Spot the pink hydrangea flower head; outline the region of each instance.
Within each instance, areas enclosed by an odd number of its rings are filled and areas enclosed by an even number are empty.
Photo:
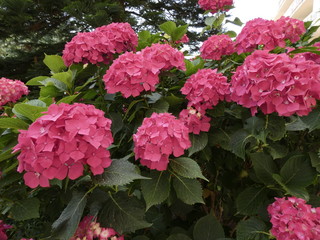
[[[112,44],[113,47],[114,45],[114,50],[118,53],[120,53],[128,51],[135,51],[135,49],[138,44],[138,37],[137,35],[129,23],[112,23],[110,24],[105,26],[99,27],[94,31],[99,32],[101,32]]]
[[[181,70],[186,70],[184,61],[184,57],[183,53],[167,44],[160,44],[156,43],[151,46],[152,47],[147,47],[142,50],[141,53],[148,64],[155,72],[156,68],[159,71],[164,70],[162,71],[170,70],[175,67]]]
[[[210,37],[205,41],[204,42],[200,49],[201,55],[201,57],[205,59],[220,60],[223,55],[230,55],[234,53],[235,51],[234,43],[230,37],[227,35],[223,34],[221,35],[214,35]]]
[[[15,102],[21,98],[23,94],[24,95],[26,95],[30,92],[29,91],[26,85],[22,82],[18,80],[13,80],[5,78],[1,77],[3,78],[0,78],[0,108],[9,102]]]
[[[122,53],[122,52],[135,50],[138,42],[138,38],[134,31],[128,23],[113,23],[108,25],[100,27],[91,32],[78,33],[71,41],[66,44],[64,49],[62,58],[63,58],[65,64],[69,66],[74,63],[93,63],[91,64],[103,63],[107,64],[114,59],[113,58],[114,53]]]
[[[210,10],[212,12],[210,13],[215,13],[219,11],[228,11],[231,5],[232,7],[233,3],[233,0],[199,0],[198,3],[202,9],[206,10]]]
[[[289,197],[287,198],[276,198],[275,197],[276,201],[268,206],[268,211],[271,218],[272,227],[271,232],[278,240],[314,240],[319,238],[320,234],[320,216],[318,213],[320,208],[312,208],[310,205],[306,204],[305,200],[294,197]]]
[[[7,240],[8,238],[7,233],[6,235],[6,230],[12,228],[12,226],[4,223],[3,220],[0,220],[0,239],[3,240]]]
[[[159,80],[158,73],[158,69],[152,69],[141,53],[136,54],[131,52],[126,52],[118,57],[110,67],[107,71],[102,80],[105,82],[105,88],[108,93],[112,93],[121,92],[124,97],[127,98],[130,96],[138,96],[144,91],[155,91],[155,87]]]
[[[196,73],[189,78],[181,89],[181,92],[185,95],[188,100],[188,106],[193,107],[197,109],[204,109],[202,110],[210,109],[221,101],[228,99],[228,95],[230,95],[229,84],[227,81],[227,77],[223,76],[221,73],[217,73],[217,69],[211,70],[213,69],[201,69]]]
[[[258,106],[264,114],[268,114],[276,112],[281,116],[290,116],[297,113],[299,116],[306,115],[310,112],[315,105],[320,96],[320,66],[311,61],[307,61],[303,56],[298,56],[291,58],[286,54],[272,54],[265,50],[258,50],[246,58],[243,64],[237,68],[235,73],[232,77],[231,84],[231,100],[245,107],[250,108],[253,115],[256,113]]]
[[[208,132],[210,128],[210,122],[211,118],[210,118],[205,115],[205,111],[201,110],[197,111],[197,110],[191,107],[188,108],[181,111],[179,115],[179,119],[184,122],[185,126],[188,128],[190,133],[196,134],[200,134],[201,131],[206,132]]]
[[[288,17],[282,16],[281,18],[276,21],[274,25],[276,29],[282,29],[283,35],[283,39],[288,39],[293,43],[294,43],[300,40],[300,36],[306,32],[306,30],[304,26],[304,22],[300,20]]]
[[[110,154],[107,148],[112,144],[113,140],[111,129],[111,120],[104,117],[104,112],[95,108],[94,106],[77,103],[71,105],[62,103],[58,105],[50,105],[46,113],[29,126],[28,130],[21,130],[18,139],[18,144],[13,148],[14,152],[21,151],[18,157],[19,164],[18,168],[18,172],[25,171],[24,178],[26,185],[32,188],[39,186],[45,187],[49,187],[49,180],[56,178],[61,180],[68,177],[73,180],[83,175],[84,167],[86,164],[94,175],[101,174],[111,163]]]
[[[187,35],[188,34],[184,34],[182,38],[174,43],[177,43],[175,44],[184,43],[188,43],[190,41]]]
[[[302,55],[306,60],[310,60],[316,63],[316,64],[320,64],[320,55],[315,53],[307,52],[303,53],[299,53],[299,55]],[[316,47],[319,52],[320,50],[320,42],[315,43],[312,47]]]
[[[155,169],[161,171],[166,170],[169,162],[169,157],[172,153],[176,158],[184,154],[184,150],[189,148],[191,145],[189,138],[189,131],[188,129],[181,120],[175,118],[172,114],[166,113],[153,113],[150,118],[145,118],[141,126],[137,129],[137,133],[133,135],[134,147],[134,151],[136,160],[139,159],[141,164],[151,169]]]
[[[120,239],[124,240],[124,237],[119,235],[114,229],[110,228],[105,228],[101,227],[99,223],[97,223],[93,216],[85,216],[79,224],[75,234],[74,235],[70,240],[108,240],[112,239],[117,240],[115,239]]]

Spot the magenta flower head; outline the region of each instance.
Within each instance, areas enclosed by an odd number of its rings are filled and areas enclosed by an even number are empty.
[[[230,94],[230,87],[226,77],[221,74],[222,73],[217,73],[217,69],[211,70],[213,69],[200,69],[197,73],[193,74],[186,82],[181,90],[181,91],[186,97],[189,101],[188,106],[203,110],[210,109],[221,101],[227,99]]]
[[[7,233],[6,235],[6,230],[12,228],[12,226],[4,223],[3,220],[0,220],[0,239],[3,240],[7,240],[8,238]]]
[[[198,3],[202,9],[211,11],[211,13],[215,13],[219,11],[228,11],[229,9],[233,4],[233,0],[199,0]]]
[[[25,171],[24,178],[25,182],[29,187],[34,188],[38,186],[49,187],[49,180],[56,178],[61,180],[68,177],[73,180],[83,175],[84,166],[88,165],[93,175],[102,174],[105,168],[109,167],[111,163],[110,154],[107,148],[112,144],[113,140],[112,134],[110,129],[111,125],[111,120],[104,117],[104,112],[93,107],[95,106],[76,103],[72,105],[62,103],[58,105],[50,105],[47,112],[30,125],[29,130],[21,130],[18,139],[18,144],[13,148],[15,152],[20,150],[18,172]]]
[[[189,109],[185,109],[180,112],[179,117],[179,118],[185,125],[189,130],[190,134],[191,133],[199,135],[201,131],[206,132],[208,132],[210,128],[210,122],[211,118],[205,115],[205,111],[201,109],[197,110],[191,107],[187,108]]]
[[[184,61],[184,57],[183,53],[167,44],[160,44],[156,43],[158,44],[154,44],[150,47],[147,47],[142,50],[141,53],[146,61],[151,67],[152,65],[152,69],[154,69],[158,68],[159,71],[164,71],[173,69],[175,67],[181,70],[186,70]]]
[[[294,43],[300,40],[300,36],[306,32],[305,25],[304,27],[304,22],[300,20],[288,17],[286,17],[282,16],[281,18],[276,21],[274,25],[274,29],[281,29],[281,30],[283,34],[283,40],[287,39]]]
[[[127,98],[131,96],[135,97],[140,95],[144,91],[155,91],[155,87],[159,80],[158,74],[160,69],[156,68],[152,69],[150,64],[146,61],[142,54],[140,53],[135,54],[131,52],[127,52],[119,56],[113,63],[107,71],[102,80],[105,82],[105,88],[108,93],[112,93],[121,92],[124,97]]]
[[[166,113],[153,113],[150,118],[145,118],[141,126],[137,129],[137,133],[133,135],[135,159],[140,159],[141,164],[151,169],[155,169],[161,171],[166,170],[169,162],[169,157],[172,153],[176,158],[184,154],[184,150],[189,148],[191,145],[189,138],[189,131],[182,121],[175,118],[172,114]]]
[[[18,80],[12,80],[5,78],[0,78],[0,108],[9,102],[15,102],[21,98],[23,94],[24,95],[26,95],[30,92],[29,91],[26,85],[22,82]]]
[[[184,34],[181,39],[180,39],[175,42],[176,44],[183,43],[188,43],[190,41],[187,35],[188,34]]]
[[[302,56],[298,56],[291,58],[286,54],[272,54],[264,50],[257,50],[251,55],[247,57],[242,65],[236,69],[236,73],[232,76],[231,87],[231,100],[245,107],[250,108],[253,115],[257,112],[257,106],[261,109],[264,114],[268,114],[276,112],[281,116],[290,116],[297,113],[300,116],[308,114],[316,103],[316,99],[320,99],[320,66],[312,61],[308,61]]]
[[[278,240],[312,240],[319,239],[320,233],[320,208],[312,208],[310,205],[306,204],[305,200],[294,197],[289,197],[287,198],[274,198],[277,200],[275,202],[268,206],[268,211],[271,218],[272,227],[271,232]]]
[[[71,41],[66,44],[64,49],[62,58],[63,58],[65,64],[69,66],[74,63],[91,63],[93,64],[102,63],[109,64],[113,59],[113,55],[116,53],[121,53],[127,51],[134,51],[138,43],[138,38],[134,31],[128,23],[113,23],[108,25],[100,27],[91,32],[78,33]]]
[[[223,55],[230,55],[234,53],[235,51],[234,43],[231,38],[227,35],[221,34],[223,35],[214,35],[210,37],[205,41],[204,42],[200,49],[201,55],[202,58],[205,59],[220,60]]]

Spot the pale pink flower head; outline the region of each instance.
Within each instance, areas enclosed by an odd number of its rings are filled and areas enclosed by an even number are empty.
[[[312,110],[320,96],[320,66],[311,61],[307,61],[303,56],[297,56],[291,58],[286,54],[272,54],[264,50],[258,50],[246,58],[243,64],[237,68],[235,73],[232,77],[231,84],[231,100],[245,107],[250,108],[253,115],[257,112],[257,106],[261,109],[264,114],[268,114],[276,112],[281,116],[290,116],[297,113],[299,116],[306,115]]]
[[[111,24],[104,26],[98,28],[91,32],[78,33],[71,41],[66,44],[64,49],[62,58],[67,66],[69,66],[74,63],[93,63],[91,64],[103,63],[107,64],[111,62],[115,53],[121,53],[127,51],[134,51],[136,46],[138,45],[138,39],[137,35],[128,23],[111,23]]]
[[[200,49],[201,55],[201,57],[205,59],[220,60],[222,56],[226,55],[230,55],[234,53],[235,51],[234,43],[230,37],[230,36],[223,34],[221,35],[214,35],[210,37],[205,41],[204,42]]]
[[[23,96],[21,95],[26,95],[30,92],[29,91],[26,85],[22,82],[18,80],[13,80],[5,78],[1,77],[3,78],[0,78],[0,108],[9,102],[13,102],[13,103],[20,99]]]
[[[310,205],[306,204],[305,200],[294,197],[289,197],[287,198],[276,198],[275,197],[276,201],[268,206],[268,211],[271,218],[272,227],[271,232],[278,240],[314,240],[319,238],[320,234],[320,216],[318,213],[320,208],[312,208]]]
[[[0,239],[3,240],[7,240],[8,238],[7,233],[6,235],[6,230],[12,228],[12,226],[4,223],[3,220],[0,220]]]
[[[300,20],[288,17],[282,16],[281,18],[276,21],[275,20],[274,28],[277,29],[282,29],[283,34],[283,38],[284,40],[287,39],[294,43],[300,40],[300,36],[304,34],[306,31],[304,24],[304,22]]]
[[[140,95],[144,91],[155,91],[155,87],[159,81],[158,72],[159,74],[158,68],[154,69],[151,68],[146,60],[141,53],[126,52],[118,57],[110,67],[107,71],[102,80],[105,82],[105,88],[108,93],[112,93],[121,92],[124,97],[127,98],[131,96],[135,97]]]
[[[201,108],[202,110],[210,109],[219,103],[219,101],[227,100],[229,95],[230,95],[229,84],[227,81],[227,77],[223,76],[221,73],[217,73],[217,69],[211,70],[213,69],[201,69],[196,73],[189,78],[181,89],[181,91],[186,97],[189,101],[188,103],[188,107],[193,107],[197,109]]]
[[[210,128],[210,122],[211,118],[205,115],[205,111],[201,109],[197,110],[191,107],[188,108],[181,111],[179,115],[179,119],[183,122],[184,122],[185,126],[189,129],[189,133],[197,134],[198,135],[201,131],[204,132],[208,132]]]
[[[211,13],[215,13],[219,11],[228,11],[229,9],[233,4],[233,0],[199,0],[198,3],[202,9],[211,11]]]
[[[151,46],[152,47],[147,47],[142,50],[141,53],[148,64],[148,67],[153,69],[154,72],[157,68],[158,70],[159,71],[164,71],[173,69],[175,67],[181,70],[186,70],[184,61],[184,57],[183,53],[167,44],[160,44],[156,43]]]
[[[188,34],[184,34],[181,39],[175,42],[176,44],[183,43],[188,43],[190,41],[187,35]]]
[[[169,157],[172,153],[176,158],[184,154],[184,150],[189,148],[191,145],[189,138],[189,131],[182,121],[175,118],[172,114],[166,113],[153,113],[150,117],[144,119],[141,126],[137,129],[137,133],[133,135],[134,147],[134,151],[136,160],[139,159],[141,164],[151,169],[155,169],[160,171],[166,170],[169,162]]]
[[[93,105],[88,105],[77,103],[71,105],[62,103],[58,105],[53,104],[49,106],[48,111],[29,126],[28,130],[21,130],[18,139],[18,144],[13,148],[14,152],[21,151],[18,157],[19,164],[18,168],[18,172],[25,171],[24,178],[25,182],[29,187],[34,188],[38,186],[49,187],[49,180],[56,178],[61,180],[67,177],[73,180],[83,175],[84,167],[87,164],[91,171],[95,175],[103,173],[104,169],[111,165],[110,152],[106,149],[112,144],[113,140],[111,129],[111,120],[104,117],[104,112],[95,108]]]

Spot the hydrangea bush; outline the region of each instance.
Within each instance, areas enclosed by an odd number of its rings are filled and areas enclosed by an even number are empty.
[[[199,53],[181,52],[188,40],[187,25],[177,26],[173,21],[159,25],[159,33],[144,31],[136,33],[128,23],[113,23],[88,32],[78,33],[66,44],[62,55],[46,55],[44,61],[48,68],[48,75],[31,79],[25,84],[17,80],[0,79],[0,194],[0,239],[29,240],[51,239],[56,240],[241,240],[320,240],[320,121],[320,109],[318,105],[320,98],[320,39],[312,36],[318,27],[289,17],[283,17],[276,21],[257,19],[250,20],[238,35],[222,26],[226,21],[242,25],[238,18],[233,19],[227,14],[234,1],[210,0],[200,1],[198,6],[206,10],[207,17],[205,30],[213,28],[220,29],[219,34],[211,36],[201,45]]]

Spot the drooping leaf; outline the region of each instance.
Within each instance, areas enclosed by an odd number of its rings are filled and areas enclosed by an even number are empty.
[[[273,159],[269,156],[264,153],[260,152],[256,153],[254,153],[250,155],[254,170],[258,179],[264,183],[266,185],[271,185],[275,183],[274,179],[273,179],[272,175],[278,173],[278,170],[276,165]]]
[[[193,232],[193,236],[194,240],[216,240],[219,238],[224,238],[225,236],[224,231],[221,225],[218,221],[214,216],[210,214],[199,219],[195,225],[194,228]]]
[[[102,226],[107,226],[115,229],[119,234],[123,234],[125,232],[130,233],[128,232],[133,232],[139,229],[150,227],[152,225],[144,220],[145,208],[144,204],[139,200],[135,197],[130,197],[124,192],[119,192],[115,195],[109,194],[110,198],[107,201],[104,207],[101,211],[98,220]]]
[[[46,55],[45,53],[45,57],[43,61],[44,63],[52,72],[57,73],[62,71],[66,69],[67,68],[64,63],[62,57],[57,55]]]
[[[237,227],[237,240],[267,240],[269,239],[267,233],[268,233],[268,229],[264,222],[255,217],[250,218],[250,219],[243,221],[240,222]],[[263,234],[264,231],[267,234]]]
[[[173,186],[177,195],[177,197],[185,203],[187,204],[204,203],[202,197],[202,190],[201,185],[198,180],[194,179],[190,179],[177,176],[173,179]]]
[[[262,203],[266,200],[266,189],[265,187],[257,186],[251,186],[247,188],[244,191],[239,194],[236,200],[236,204],[238,212],[239,213],[245,215],[253,215],[257,214],[257,212]]]
[[[188,150],[189,152],[189,157],[195,153],[200,151],[204,149],[206,146],[208,142],[208,135],[206,133],[202,132],[198,135],[194,134],[190,134],[190,140],[192,145],[191,146]]]
[[[0,128],[4,128],[21,129],[28,129],[28,124],[22,120],[17,118],[0,118]]]
[[[151,179],[141,181],[141,188],[143,196],[146,202],[146,210],[148,210],[151,206],[162,203],[163,202],[169,197],[170,189],[170,175],[168,172],[164,171],[153,171],[147,176]]]
[[[110,167],[108,167],[102,175],[96,177],[96,180],[97,178],[99,184],[104,185],[111,186],[116,185],[118,186],[127,184],[131,182],[136,179],[146,179],[148,178],[142,176],[137,172],[136,167],[136,166],[125,159],[114,159]]]
[[[52,225],[53,232],[51,240],[52,239],[69,240],[74,234],[77,228],[82,216],[87,200],[85,193],[81,192],[73,192],[73,195],[70,201],[59,217]]]
[[[196,178],[200,178],[204,180],[208,181],[203,175],[200,167],[197,163],[197,162],[190,158],[182,157],[178,158],[175,158],[170,160],[170,164],[169,165],[172,169],[174,172],[183,177],[188,178],[194,179]]]
[[[39,214],[40,202],[38,198],[30,198],[26,199],[15,202],[11,210],[11,217],[17,221],[22,221],[35,218],[39,218],[40,215]]]

